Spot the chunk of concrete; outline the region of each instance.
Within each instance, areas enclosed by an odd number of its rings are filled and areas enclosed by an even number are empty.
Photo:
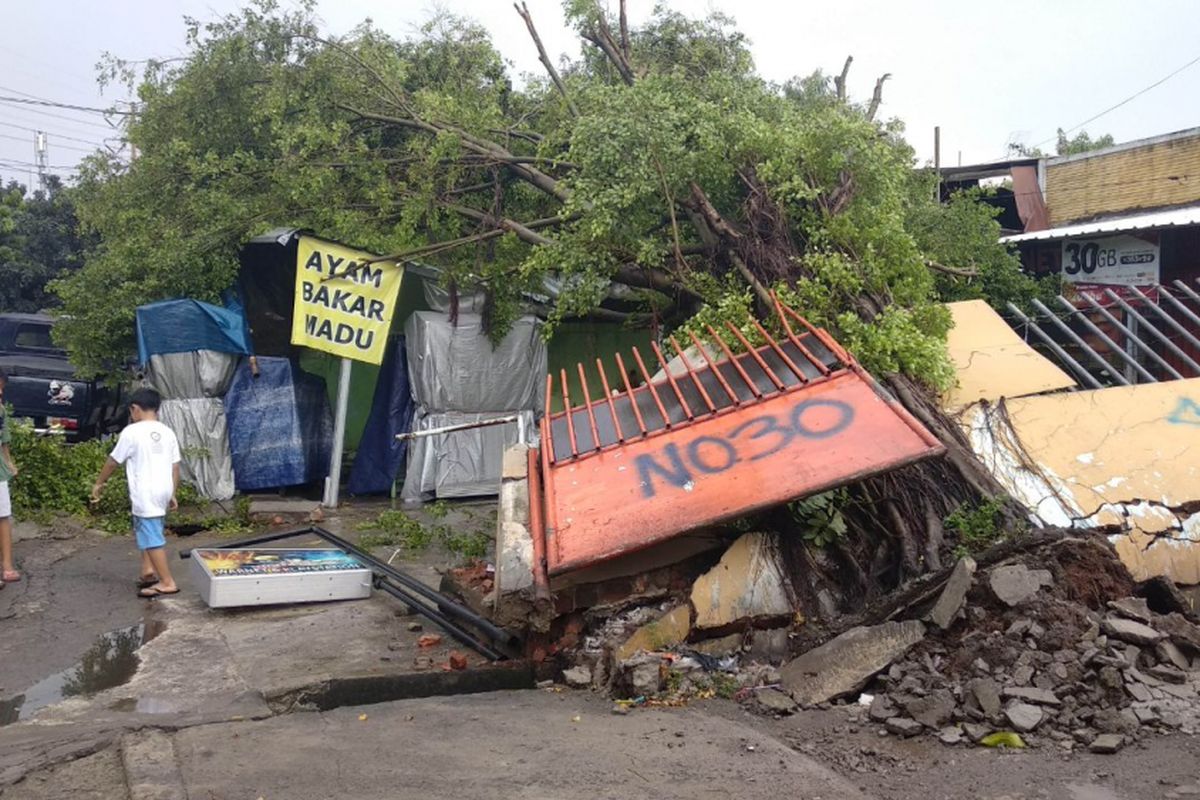
[[[1153,615],[1149,608],[1145,599],[1140,597],[1127,597],[1107,602],[1107,607],[1120,616],[1147,624],[1152,622]]]
[[[924,697],[916,698],[904,704],[906,710],[913,719],[932,729],[939,729],[950,721],[957,705],[954,695],[947,689],[937,689]]]
[[[528,445],[517,443],[506,448],[503,453],[502,460],[502,480],[524,479],[528,477]]]
[[[1047,570],[1031,570],[1020,564],[993,568],[989,574],[989,586],[997,598],[1009,606],[1016,606],[1033,596],[1043,587],[1052,585],[1053,581],[1051,573]]]
[[[797,705],[790,695],[775,689],[769,688],[759,690],[754,694],[758,705],[771,712],[785,715],[793,713],[796,709]]]
[[[692,603],[696,610],[696,629],[718,629],[738,623],[790,618],[793,612],[778,554],[768,537],[762,533],[750,533],[742,536],[730,546],[716,566],[695,581],[691,595]]]
[[[907,738],[918,734],[922,731],[924,726],[920,723],[914,720],[901,717],[893,717],[886,721],[885,726],[888,731],[894,734]]]
[[[1040,707],[1018,701],[1014,701],[1005,708],[1004,713],[1010,724],[1019,732],[1028,732],[1034,730],[1043,721],[1044,713]]]
[[[929,614],[928,619],[944,631],[950,627],[963,605],[966,595],[972,584],[976,566],[975,560],[968,556],[959,559],[951,573],[941,594]]]
[[[580,665],[563,671],[563,676],[564,682],[572,688],[580,689],[590,687],[592,680],[592,671],[587,665]]]
[[[1091,752],[1099,754],[1112,754],[1117,752],[1124,746],[1124,737],[1119,734],[1108,733],[1099,735],[1094,739],[1089,747]]]
[[[782,667],[781,682],[797,701],[804,705],[818,704],[861,689],[874,675],[885,668],[925,636],[925,626],[918,620],[907,620],[902,622],[890,622],[875,626],[853,628],[821,646],[807,652]]]
[[[1173,642],[1168,639],[1160,642],[1156,645],[1156,653],[1162,661],[1169,663],[1182,670],[1191,670],[1190,661]]]
[[[990,678],[981,678],[970,681],[969,690],[975,698],[986,718],[991,719],[999,714],[1002,706],[1001,702],[1000,689],[996,681]]]
[[[742,651],[743,642],[743,634],[736,633],[721,637],[690,644],[690,648],[705,655],[718,656],[725,656]]]
[[[1006,699],[1015,699],[1033,704],[1057,707],[1061,705],[1061,701],[1052,691],[1039,688],[1027,687],[1006,687],[1001,694]]]
[[[1108,636],[1126,642],[1141,646],[1153,646],[1163,639],[1164,635],[1158,631],[1142,623],[1132,620],[1113,616],[1109,616],[1101,621],[1101,629]]]
[[[661,617],[638,628],[617,650],[616,657],[618,661],[625,661],[640,651],[653,652],[673,647],[685,641],[690,631],[690,608],[686,603],[672,609]]]

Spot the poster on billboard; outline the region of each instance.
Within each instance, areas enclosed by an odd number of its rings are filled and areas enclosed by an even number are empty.
[[[1062,273],[1065,281],[1074,284],[1094,284],[1114,286],[1146,286],[1159,283],[1160,274],[1160,249],[1158,243],[1149,241],[1129,235],[1118,235],[1106,237],[1078,237],[1062,241]]]

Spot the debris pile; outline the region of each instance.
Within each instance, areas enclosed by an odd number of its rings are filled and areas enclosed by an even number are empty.
[[[1162,591],[1141,591],[1152,599],[1131,596],[1136,587],[1110,548],[1095,540],[1065,539],[975,575],[975,563],[963,558],[952,572],[939,598],[924,615],[933,625],[913,619],[852,629],[785,665],[781,671],[783,686],[801,705],[815,705],[839,698],[858,697],[850,715],[900,737],[933,734],[946,744],[977,743],[1016,746],[1052,742],[1066,751],[1086,748],[1098,753],[1111,753],[1153,731],[1200,731],[1200,631]]]

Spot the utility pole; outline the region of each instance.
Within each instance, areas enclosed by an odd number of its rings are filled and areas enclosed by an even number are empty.
[[[47,137],[45,133],[41,131],[36,131],[34,137],[34,151],[35,157],[34,162],[36,166],[40,188],[44,192],[48,191],[48,148]]]
[[[934,131],[934,163],[935,173],[937,180],[934,196],[935,201],[940,201],[941,193],[940,153],[940,126],[935,126]]]

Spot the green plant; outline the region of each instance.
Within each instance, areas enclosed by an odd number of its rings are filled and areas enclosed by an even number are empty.
[[[450,510],[449,504],[443,499],[438,499],[427,505],[424,510],[434,519],[442,519],[446,517]]]
[[[840,509],[848,502],[848,495],[845,489],[836,489],[811,496],[791,503],[789,507],[792,515],[800,528],[801,536],[810,544],[818,548],[825,548],[845,535],[847,530],[847,523]]]
[[[358,530],[364,531],[359,541],[361,546],[367,548],[390,546],[398,546],[413,551],[424,550],[436,541],[451,552],[467,558],[482,558],[487,555],[492,537],[483,529],[461,532],[445,525],[425,526],[400,510],[384,510],[377,518],[358,525]]]
[[[1002,504],[998,499],[990,499],[975,507],[961,506],[945,518],[945,526],[957,533],[959,540],[954,552],[960,557],[981,551],[995,544],[1005,538],[1005,531],[1000,522],[1001,518]]]

